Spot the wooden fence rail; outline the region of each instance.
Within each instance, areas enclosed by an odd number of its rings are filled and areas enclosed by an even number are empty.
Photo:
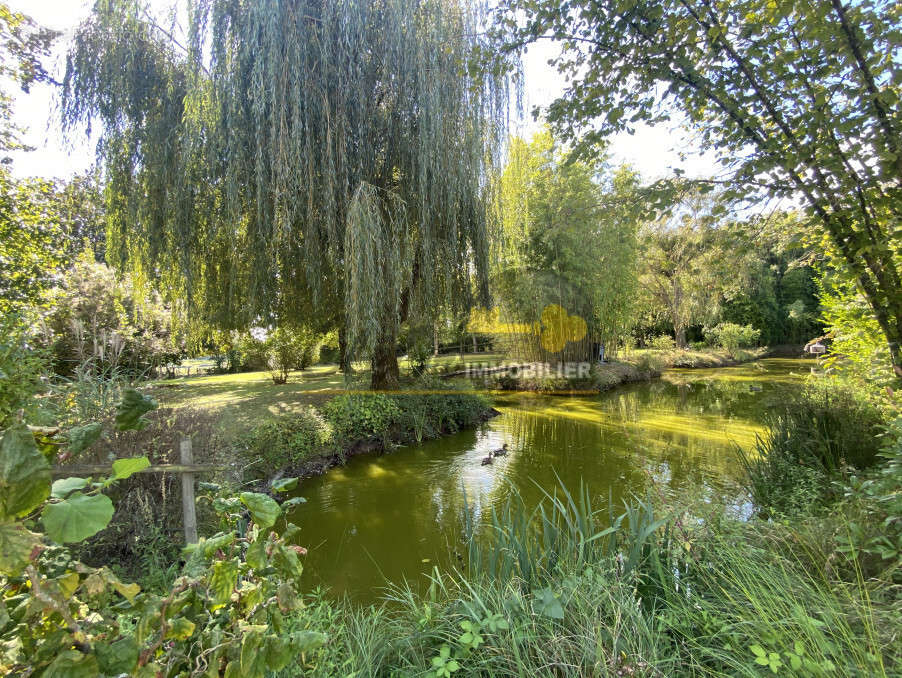
[[[195,474],[224,469],[224,465],[208,464],[193,464],[193,458],[192,439],[185,438],[180,441],[179,450],[179,464],[168,464],[152,465],[141,470],[136,473],[175,473],[181,475],[182,497],[183,528],[186,543],[190,544],[198,542],[196,513],[194,480]],[[107,474],[112,471],[112,464],[97,464],[93,465],[76,465],[56,466],[51,469],[52,475],[57,476],[80,477]]]

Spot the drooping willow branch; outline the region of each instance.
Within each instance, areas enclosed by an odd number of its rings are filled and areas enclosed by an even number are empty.
[[[468,3],[438,0],[299,0],[293,2],[196,0],[190,14],[186,54],[142,17],[135,0],[101,0],[77,33],[68,61],[62,104],[64,123],[69,128],[99,119],[103,127],[99,151],[107,173],[111,252],[187,300],[190,312],[220,326],[233,327],[261,321],[308,320],[310,316],[343,317],[355,347],[366,353],[386,326],[399,323],[402,313],[424,315],[440,303],[470,298],[474,275],[479,289],[486,290],[488,180],[502,144],[511,87],[506,66],[485,59],[483,16]]]

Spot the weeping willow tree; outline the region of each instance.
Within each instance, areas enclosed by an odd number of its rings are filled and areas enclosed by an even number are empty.
[[[397,384],[396,344],[400,324],[410,317],[427,317],[439,302],[470,303],[473,289],[487,295],[486,177],[497,160],[510,96],[506,65],[485,59],[481,13],[462,0],[194,0],[184,40],[174,26],[162,25],[136,0],[98,0],[91,17],[79,27],[68,59],[62,98],[63,128],[102,124],[98,154],[107,174],[110,253],[184,301],[192,315],[223,329],[265,322],[307,322],[312,316],[335,319],[342,326],[350,351],[372,359],[374,389]]]

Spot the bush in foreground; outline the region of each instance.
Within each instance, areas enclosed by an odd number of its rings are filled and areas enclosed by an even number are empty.
[[[754,452],[740,455],[747,472],[748,489],[759,510],[765,513],[792,514],[836,498],[842,487],[836,483],[851,471],[867,469],[876,463],[885,416],[880,407],[840,382],[830,380],[811,382],[797,397],[767,417],[765,434],[758,438]]]

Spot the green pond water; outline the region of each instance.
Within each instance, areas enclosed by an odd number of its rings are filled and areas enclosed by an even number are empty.
[[[302,481],[298,494],[308,499],[290,517],[301,529],[299,542],[308,548],[304,574],[310,584],[327,586],[335,595],[347,594],[362,603],[376,599],[387,582],[423,582],[434,566],[445,567],[457,564],[456,552],[465,553],[461,543],[464,507],[468,502],[477,519],[484,521],[515,486],[532,505],[542,497],[537,485],[551,490],[560,480],[575,490],[582,479],[605,506],[610,496],[616,504],[633,495],[645,496],[653,479],[656,493],[686,494],[748,510],[738,482],[741,473],[735,453],[736,445],[751,447],[767,409],[779,406],[792,389],[798,389],[811,364],[803,360],[769,359],[736,367],[698,370],[669,370],[661,380],[625,386],[594,397],[538,396],[520,393],[495,400],[501,414],[477,429],[402,448],[380,456],[360,456],[323,476]],[[504,443],[509,444],[509,455],[483,467],[480,459]]]

